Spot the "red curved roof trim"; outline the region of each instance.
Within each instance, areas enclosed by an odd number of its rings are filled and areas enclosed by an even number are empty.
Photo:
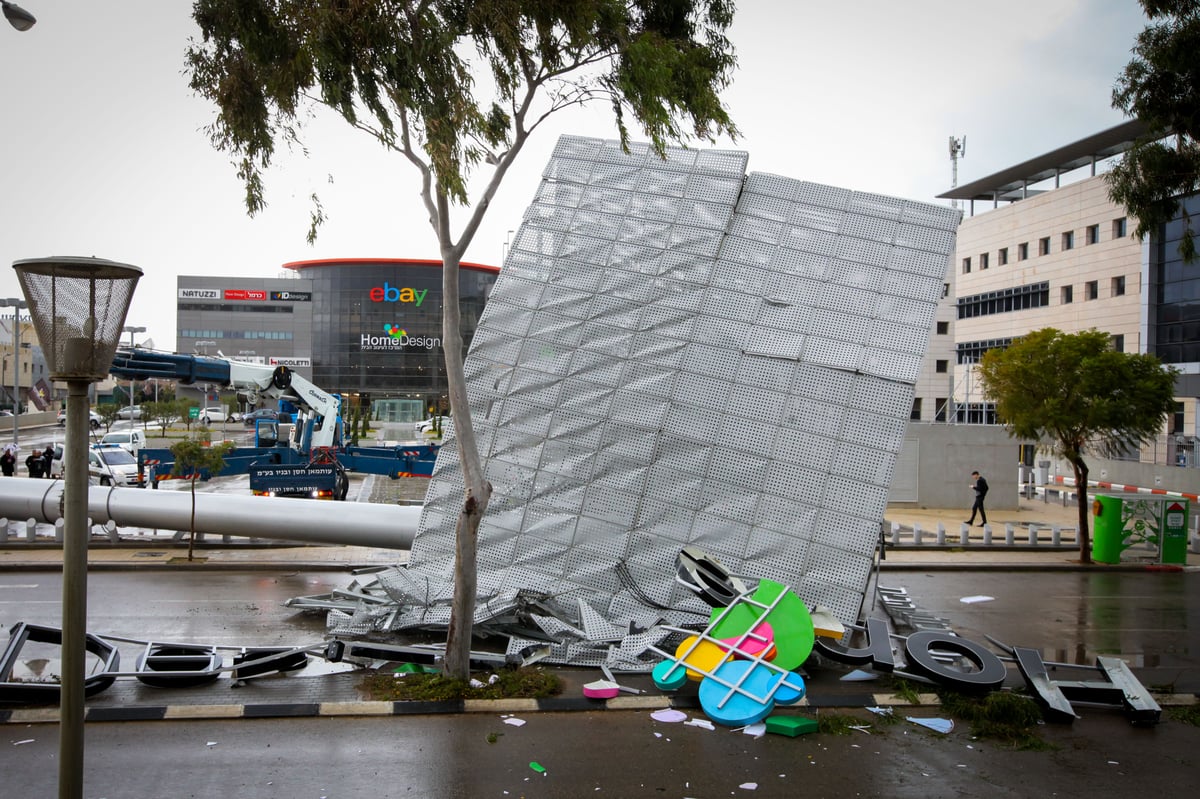
[[[441,268],[442,264],[441,260],[429,259],[383,258],[345,258],[341,259],[323,259],[288,262],[283,264],[283,268],[298,270],[311,267],[340,265],[344,266],[365,265],[393,265],[420,266],[432,268]],[[498,274],[500,267],[463,261],[459,264],[462,268]]]

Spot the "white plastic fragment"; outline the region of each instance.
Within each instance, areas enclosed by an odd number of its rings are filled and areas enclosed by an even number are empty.
[[[973,595],[971,596],[960,598],[960,602],[966,604],[971,604],[983,602],[994,601],[995,598],[991,596],[981,595]]]
[[[218,742],[214,741],[207,741],[206,746],[210,747],[214,746],[218,744]]]
[[[888,708],[873,706],[867,706],[865,709],[877,715],[884,716],[891,716],[893,713],[893,709],[889,707]]]
[[[757,790],[758,784],[754,782],[747,782],[739,785],[738,788],[745,790]]]
[[[878,674],[860,669],[856,669],[840,677],[840,681],[869,681],[878,679]]]
[[[473,688],[479,689],[483,687],[484,683],[479,680],[475,678],[470,678],[469,685]]]
[[[685,726],[691,726],[700,727],[709,730],[715,730],[714,723],[706,719],[692,718],[685,722]]]
[[[504,723],[511,726],[520,727],[525,725],[526,721],[522,719],[513,717],[509,717],[504,719]]]
[[[497,683],[500,679],[497,674],[492,674],[488,680],[488,684],[491,685]]]
[[[37,739],[25,739],[23,740],[17,741],[12,744],[13,746],[17,746],[32,743]]]
[[[766,727],[765,722],[759,722],[742,727],[741,730],[743,734],[758,738],[763,737],[766,733]]]
[[[651,718],[659,722],[672,723],[684,722],[688,717],[684,712],[671,708],[665,708],[651,712]]]
[[[917,725],[925,727],[938,733],[947,734],[954,729],[954,723],[952,719],[936,718],[922,718],[907,716],[906,720]]]

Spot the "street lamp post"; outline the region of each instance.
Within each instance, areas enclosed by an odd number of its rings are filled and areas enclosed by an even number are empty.
[[[134,290],[142,273],[139,268],[97,258],[63,257],[21,260],[13,263],[49,366],[51,379],[68,383],[68,394],[64,462],[63,517],[64,521],[58,798],[79,799],[83,796],[88,537],[87,518],[88,481],[87,442],[89,428],[88,387],[108,374]]]
[[[129,333],[130,349],[132,350],[136,348],[134,341],[134,335],[137,333],[142,333],[146,332],[146,328],[141,326],[124,326],[122,332]],[[136,380],[131,377],[130,384],[130,404],[132,408],[136,409]],[[130,414],[131,426],[137,411],[132,409]]]

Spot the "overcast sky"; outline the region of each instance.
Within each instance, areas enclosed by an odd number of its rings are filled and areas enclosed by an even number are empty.
[[[267,184],[268,209],[252,220],[243,212],[243,191],[227,156],[213,151],[203,130],[214,110],[189,90],[183,70],[184,50],[196,30],[187,0],[18,0],[39,22],[27,33],[0,26],[0,147],[4,157],[0,173],[0,297],[22,296],[10,263],[18,259],[56,255],[96,256],[139,266],[144,272],[126,323],[146,327],[157,348],[174,349],[176,275],[274,276],[290,261],[334,257],[437,257],[436,243],[418,199],[415,173],[400,157],[383,155],[374,143],[337,120],[316,120],[305,142],[309,153],[281,154]],[[717,146],[747,150],[751,170],[931,202],[951,185],[948,138],[967,135],[967,152],[959,167],[962,184],[1121,122],[1123,117],[1109,105],[1112,85],[1145,21],[1136,0],[1009,0],[1005,2],[860,0],[849,4],[740,0],[732,35],[741,65],[726,98],[743,138]],[[468,253],[468,260],[499,265],[508,231],[516,229],[554,142],[561,133],[616,137],[607,109],[602,105],[574,113],[539,131],[514,168]],[[310,193],[320,193],[328,218],[315,247],[306,244]]]

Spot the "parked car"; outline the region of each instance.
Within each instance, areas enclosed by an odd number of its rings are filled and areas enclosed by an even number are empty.
[[[102,426],[102,420],[98,413],[89,409],[89,421],[91,429],[96,430]],[[59,410],[57,417],[57,422],[59,426],[65,426],[66,420],[66,408]]]
[[[247,413],[242,416],[242,423],[248,427],[253,427],[258,420],[278,420],[279,412],[273,409],[262,408]]]
[[[128,420],[140,420],[142,417],[142,406],[134,405],[122,407],[116,414],[117,418]]]
[[[101,440],[99,446],[114,446],[119,447],[136,457],[139,451],[146,446],[146,433],[140,429],[131,429],[133,430],[115,431],[106,434]]]
[[[198,416],[199,421],[205,424],[210,424],[214,422],[225,422],[228,418],[224,407],[207,407],[200,410]]]
[[[438,428],[440,419],[440,429],[445,430],[452,419],[448,416],[442,416],[440,417],[432,417],[414,424],[415,431],[419,434],[423,434],[431,432]]]

